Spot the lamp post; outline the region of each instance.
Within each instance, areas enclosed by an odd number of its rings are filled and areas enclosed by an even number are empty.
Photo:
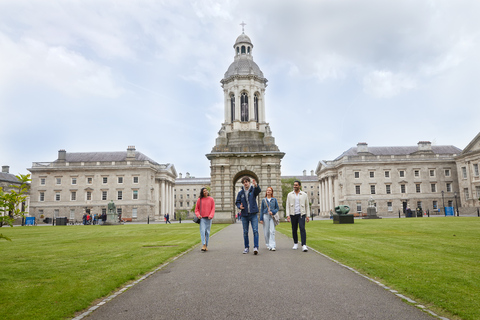
[[[444,192],[442,189],[441,193],[442,195],[442,199],[444,211],[444,215],[446,215],[445,207],[444,198]]]
[[[456,208],[457,214],[458,217],[459,215],[458,207],[457,198],[457,192],[454,193],[455,201]]]

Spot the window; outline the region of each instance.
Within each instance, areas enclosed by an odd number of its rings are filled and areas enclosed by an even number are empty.
[[[107,213],[107,209],[106,208],[102,208],[102,211],[101,209],[102,214],[106,214]]]
[[[432,205],[434,210],[436,210],[438,207],[438,202],[437,201],[433,201]]]
[[[118,177],[118,184],[123,184],[123,177]]]
[[[473,164],[474,174],[475,176],[479,176],[479,171],[478,164]]]
[[[431,192],[436,192],[436,184],[431,184]]]
[[[91,197],[91,193],[92,195],[91,191],[87,191],[86,194],[86,200],[88,201],[92,200]]]
[[[117,214],[121,216],[122,214],[122,208],[117,208]]]
[[[464,188],[464,193],[466,201],[467,200],[469,199],[469,189],[468,188]]]
[[[54,209],[54,217],[58,217],[59,215],[59,209]]]
[[[360,172],[356,171],[354,173],[354,177],[356,178],[360,178],[359,177]]]
[[[375,194],[375,185],[371,185],[370,187],[371,191],[371,194]]]
[[[179,203],[181,208],[182,206],[183,208],[183,202],[181,201]]]
[[[419,171],[420,170],[416,170],[415,169],[414,174],[415,177],[419,177],[420,176]]]
[[[417,201],[417,208],[422,208],[422,201]]]
[[[102,191],[102,199],[103,201],[107,200],[108,195],[107,191]]]
[[[138,190],[133,190],[133,199],[136,200],[138,199]]]
[[[406,185],[405,184],[401,184],[400,187],[401,187],[401,191],[402,195],[404,193],[406,193]]]
[[[390,172],[389,171],[386,171],[384,172],[385,178],[390,178]]]
[[[361,213],[362,211],[362,207],[360,202],[357,202],[357,213]]]
[[[132,218],[137,218],[137,208],[133,208],[132,211]]]
[[[56,185],[61,185],[61,178],[58,178],[57,176],[56,181]]]
[[[39,195],[39,201],[42,202],[45,200],[45,193],[44,192],[40,192]]]
[[[387,202],[387,209],[390,213],[391,212],[393,211],[392,202]]]
[[[450,170],[449,169],[445,169],[445,175],[446,177],[450,176]]]
[[[447,206],[449,207],[453,207],[453,200],[449,200]]]
[[[374,172],[372,171],[370,172],[369,173],[370,178],[374,178]]]
[[[391,194],[391,185],[386,185],[386,194]]]
[[[45,185],[46,181],[46,178],[40,178],[40,185]]]
[[[421,191],[420,184],[416,184],[416,193],[421,193]]]
[[[241,106],[240,104],[241,110],[241,121],[244,122],[248,121],[249,120],[248,107],[248,96],[246,92],[243,92],[241,95]]]
[[[71,180],[71,184],[74,185],[78,184],[77,183],[77,178],[72,178]]]
[[[61,199],[60,192],[56,192],[55,195],[55,201],[60,201]]]
[[[71,220],[75,219],[75,210],[74,209],[70,209],[70,218]]]
[[[399,176],[401,177],[405,177],[405,171],[404,170],[400,170],[399,172]]]
[[[258,102],[259,98],[258,97],[258,93],[255,93],[254,96],[254,117],[255,121],[259,122],[258,121]]]
[[[44,213],[43,209],[40,209],[39,212],[39,216],[41,217]]]
[[[232,123],[235,119],[235,98],[234,94],[231,94],[230,97],[230,101],[231,121]],[[238,52],[238,48],[237,46],[237,50]]]
[[[451,192],[452,191],[451,184],[452,183],[447,183],[446,186],[446,190],[447,192]]]
[[[466,167],[462,167],[461,169],[462,171],[462,175],[463,179],[466,179],[467,178],[467,174]]]
[[[434,169],[430,169],[429,172],[430,177],[434,177],[435,175],[435,170]]]
[[[102,180],[103,184],[107,184],[108,182],[108,177],[102,177]]]
[[[355,188],[355,192],[356,194],[360,194],[360,185],[356,185]]]
[[[187,208],[188,207],[190,206],[190,202],[188,200],[186,203]]]
[[[133,179],[133,183],[136,184],[139,182],[139,177],[138,176],[134,176]]]
[[[118,191],[117,192],[117,200],[122,200],[123,196],[123,192],[120,190]]]
[[[76,201],[76,191],[72,191],[71,194],[71,201]]]
[[[480,186],[476,186],[476,197],[477,199],[480,198]]]
[[[93,178],[91,177],[87,177],[87,184],[92,184]]]

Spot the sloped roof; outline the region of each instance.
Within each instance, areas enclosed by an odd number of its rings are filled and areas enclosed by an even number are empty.
[[[113,161],[126,161],[127,151],[121,151],[117,152],[76,152],[72,153],[66,152],[66,162],[80,162]],[[146,160],[154,164],[158,165],[158,163],[148,157],[141,152],[135,151],[135,160],[144,161]],[[56,159],[55,162],[59,162]]]
[[[419,151],[418,146],[380,147],[372,147],[368,146],[368,153],[377,156],[400,155],[407,155],[412,154]],[[432,152],[435,154],[459,154],[463,151],[455,146],[449,145],[444,146],[432,146]],[[357,147],[352,147],[343,153],[338,157],[334,161],[338,160],[346,156],[358,156]]]
[[[0,181],[3,182],[14,183],[19,184],[19,181],[15,175],[13,174],[8,173],[0,172]]]

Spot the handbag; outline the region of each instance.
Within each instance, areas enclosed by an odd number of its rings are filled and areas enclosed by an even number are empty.
[[[193,221],[195,223],[200,224],[200,219],[196,216],[198,215],[194,214]],[[200,216],[201,214],[201,199],[199,200],[200,202]]]
[[[273,215],[272,216],[274,224],[274,226],[277,226],[279,224],[280,220],[278,213],[278,212]],[[268,210],[270,210],[270,206],[268,202],[264,198],[265,203],[267,206]]]

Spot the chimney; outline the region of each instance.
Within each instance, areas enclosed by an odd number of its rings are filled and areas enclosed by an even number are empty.
[[[2,173],[9,173],[9,166],[2,166]]]
[[[303,176],[306,176],[306,170],[303,170]]]
[[[179,173],[179,178],[182,179],[182,173]]]
[[[135,146],[128,146],[127,151],[127,160],[135,160],[136,156],[136,151]]]
[[[364,142],[361,142],[357,144],[357,153],[368,153],[368,144]]]
[[[314,170],[311,170],[311,176],[314,176]]]
[[[418,151],[432,151],[431,141],[419,141],[418,144]]]
[[[58,151],[58,161],[60,161],[65,162],[66,160],[66,150],[62,149]]]

